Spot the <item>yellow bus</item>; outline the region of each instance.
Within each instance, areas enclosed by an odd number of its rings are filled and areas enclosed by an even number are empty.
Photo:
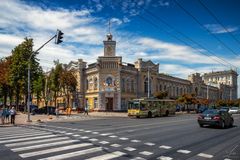
[[[145,98],[139,98],[141,99],[134,99],[130,101],[129,100],[128,109],[128,116],[131,116],[139,118],[142,117],[152,117],[163,116],[174,115],[175,113],[176,107],[175,107],[176,105],[174,100],[166,99]]]

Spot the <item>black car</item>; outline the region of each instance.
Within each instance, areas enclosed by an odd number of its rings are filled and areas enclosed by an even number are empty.
[[[206,110],[201,114],[198,117],[198,122],[200,127],[203,127],[205,125],[216,126],[220,126],[218,127],[224,128],[233,126],[234,120],[232,116],[226,111],[214,109],[209,109],[207,110]]]

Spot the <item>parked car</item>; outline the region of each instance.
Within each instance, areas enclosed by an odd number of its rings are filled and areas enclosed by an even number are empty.
[[[229,107],[221,107],[220,110],[228,112],[229,111]]]
[[[229,127],[233,126],[234,120],[232,116],[227,111],[214,109],[209,109],[207,110],[206,110],[201,114],[198,117],[198,122],[200,127],[203,127],[204,125],[217,126],[221,127],[222,128]]]
[[[197,110],[196,108],[196,113],[203,113],[204,111],[208,109],[208,107],[204,106],[200,106]]]
[[[55,115],[56,114],[55,111],[55,107],[53,106],[44,106],[44,107],[37,109],[36,112],[38,114],[48,114]]]
[[[238,107],[231,107],[228,112],[231,114],[233,114],[240,113],[240,108]]]
[[[38,106],[36,105],[30,105],[30,113],[33,115],[35,115],[37,110],[38,110]]]

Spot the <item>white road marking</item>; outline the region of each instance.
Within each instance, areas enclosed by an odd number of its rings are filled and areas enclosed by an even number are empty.
[[[167,149],[171,149],[172,147],[164,145],[160,145],[162,146],[159,146],[159,148]]]
[[[75,134],[77,135],[73,135],[74,137],[78,137],[82,135]]]
[[[131,151],[137,150],[136,149],[131,147],[127,147],[125,148],[124,149],[124,150]]]
[[[66,133],[66,135],[73,135],[73,133]]]
[[[130,141],[136,143],[141,142],[141,140],[132,140]]]
[[[28,138],[14,139],[2,141],[0,141],[0,144],[5,143],[17,142],[29,140],[41,139],[46,138],[56,137],[59,135],[48,135],[44,136],[32,137]]]
[[[80,141],[78,140],[66,140],[68,141],[64,141],[49,143],[43,144],[30,146],[17,148],[11,149],[13,152],[16,152],[28,150],[41,148],[48,147],[50,147],[58,145],[71,143]]]
[[[132,159],[129,160],[147,160],[141,157],[136,157]]]
[[[92,134],[99,134],[99,132],[92,132]]]
[[[15,137],[20,136],[24,136],[22,135],[27,136],[33,135],[40,134],[38,135],[43,134],[51,134],[48,132],[43,131],[35,132],[30,131],[26,132],[18,132],[17,130],[17,133],[4,133],[4,135],[0,135],[0,139],[2,139],[10,137],[14,137],[15,135]]]
[[[177,150],[178,153],[188,154],[192,152],[188,150]]]
[[[89,133],[93,131],[87,130],[84,132]]]
[[[79,129],[79,131],[84,131],[84,129]]]
[[[36,156],[45,154],[57,152],[62,151],[73,149],[78,148],[84,147],[92,145],[91,143],[81,143],[83,144],[78,144],[67,146],[55,148],[49,149],[38,151],[31,152],[18,155],[21,156],[19,157],[26,158]]]
[[[41,159],[38,160],[60,160],[74,157],[82,155],[96,152],[101,151],[102,151],[102,147],[94,147],[96,148],[92,148],[84,150],[73,152],[68,153],[55,156],[45,158]]]
[[[122,140],[128,140],[130,138],[122,137],[118,139]]]
[[[163,156],[161,156],[156,159],[163,160],[172,160],[174,158]]]
[[[94,157],[87,159],[88,160],[109,160],[115,158],[116,158],[120,157],[127,154],[119,151],[114,151],[116,152],[109,153],[102,155]]]
[[[88,139],[90,137],[84,136],[79,138],[83,139]]]
[[[206,158],[212,158],[214,156],[212,155],[203,153],[199,153],[198,156]]]
[[[13,147],[26,145],[40,143],[47,142],[56,141],[69,139],[69,137],[58,137],[60,138],[50,139],[40,140],[34,141],[22,142],[6,144],[5,146],[8,147]]]
[[[115,135],[112,135],[108,137],[113,138],[119,137]]]
[[[108,144],[110,142],[105,141],[102,141],[98,143],[104,144]]]
[[[147,156],[154,154],[152,152],[144,151],[143,152],[139,152],[139,154],[141,154]]]
[[[92,141],[98,141],[98,139],[94,138],[88,140]]]
[[[114,133],[104,133],[99,135],[103,136],[107,136],[112,134]]]
[[[150,146],[154,146],[156,144],[148,142],[143,144]]]
[[[120,147],[122,145],[118,144],[113,144],[109,146],[116,147]]]
[[[17,138],[28,137],[41,135],[45,135],[49,134],[49,135],[53,133],[49,133],[45,132],[46,133],[40,133],[32,134],[28,134],[22,133],[22,135],[10,136],[8,136],[0,138],[0,140],[4,140]]]

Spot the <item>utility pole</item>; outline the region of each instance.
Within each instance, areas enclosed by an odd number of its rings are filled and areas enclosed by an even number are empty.
[[[150,79],[149,66],[148,67],[148,99],[150,96]]]
[[[30,82],[31,76],[30,78],[31,63],[30,65],[31,59],[33,54],[38,52],[41,49],[52,40],[55,38],[56,38],[55,43],[58,44],[62,42],[63,34],[64,33],[59,30],[57,30],[57,33],[45,43],[35,51],[32,52],[28,60],[28,96],[27,105],[28,111],[27,122],[31,122],[30,115],[30,102],[31,90],[30,86],[31,86]]]

